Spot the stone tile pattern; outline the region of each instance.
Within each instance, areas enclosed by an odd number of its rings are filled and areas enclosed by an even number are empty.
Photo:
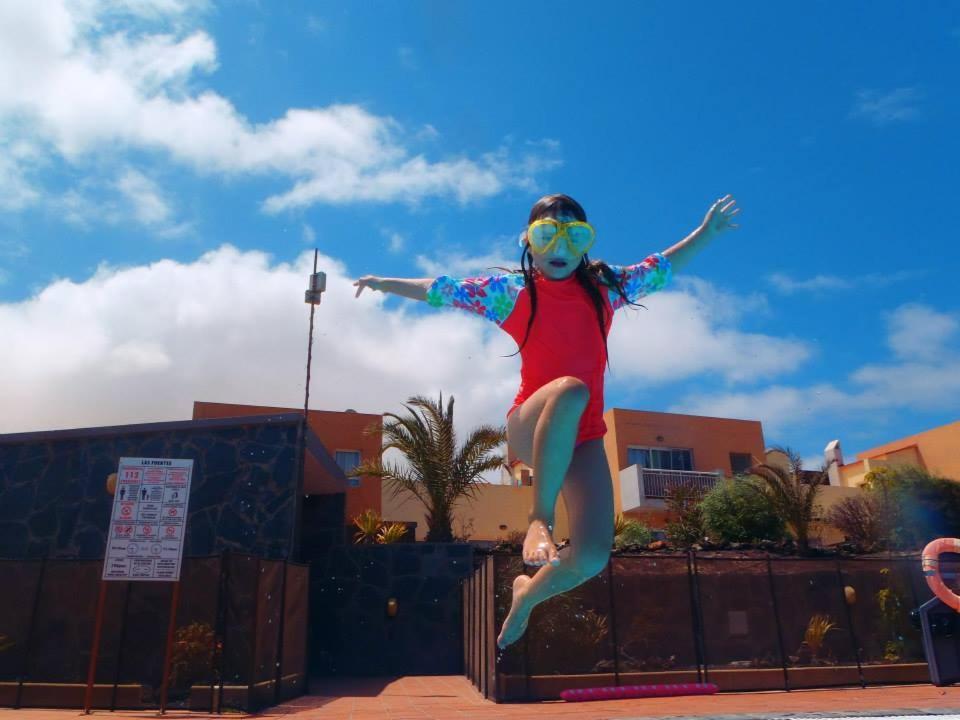
[[[195,460],[184,556],[208,555],[228,549],[270,557],[286,557],[290,551],[296,508],[296,423],[271,422],[216,428],[195,428],[95,437],[49,439],[0,444],[0,558],[102,558],[113,498],[105,489],[106,476],[117,471],[119,457],[187,458]]]
[[[466,543],[397,543],[386,545],[346,545],[332,548],[325,558],[314,560],[311,566],[311,663],[316,673],[323,675],[360,675],[367,676],[405,673],[438,674],[463,672],[460,583],[472,570],[472,548]],[[398,611],[395,617],[388,617],[386,610],[388,598],[396,598]]]

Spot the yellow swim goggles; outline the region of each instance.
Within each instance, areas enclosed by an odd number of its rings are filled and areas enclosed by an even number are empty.
[[[589,223],[580,221],[562,222],[548,218],[535,221],[530,224],[527,230],[525,240],[529,245],[532,251],[538,254],[546,254],[553,250],[561,238],[565,239],[572,255],[584,255],[593,245],[595,241],[595,230]]]

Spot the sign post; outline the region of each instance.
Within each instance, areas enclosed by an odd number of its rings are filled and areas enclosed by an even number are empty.
[[[85,699],[84,714],[90,714],[97,657],[99,648],[107,581],[157,581],[173,583],[161,692],[161,714],[166,710],[168,679],[179,594],[179,584],[185,528],[194,460],[155,458],[120,458],[104,560]]]

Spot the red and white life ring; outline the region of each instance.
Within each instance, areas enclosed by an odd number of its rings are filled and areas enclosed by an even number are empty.
[[[939,555],[946,552],[960,553],[960,539],[950,538],[939,538],[927,544],[921,554],[922,571],[928,585],[937,598],[956,611],[960,612],[960,597],[947,587],[940,574]]]

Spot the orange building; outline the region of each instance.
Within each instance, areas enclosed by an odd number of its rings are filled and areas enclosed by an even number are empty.
[[[831,486],[858,487],[863,484],[867,473],[878,468],[912,465],[921,467],[933,474],[960,481],[960,420],[953,422],[858,453],[855,461],[845,464],[839,440],[832,440],[824,450]]]
[[[692,482],[707,489],[723,477],[729,477],[766,460],[765,448],[761,423],[756,421],[612,408],[603,415],[608,428],[604,443],[613,481],[615,510],[628,516],[641,518],[659,528],[665,518],[665,498],[670,487],[683,483]]]
[[[358,413],[351,410],[343,412],[310,410],[308,414],[309,427],[339,467],[346,471],[367,460],[380,458],[382,437],[382,415]],[[348,525],[354,516],[368,509],[381,513],[381,483],[379,479],[366,476],[349,478],[345,489],[324,466],[320,459],[325,453],[307,452],[304,470],[304,493],[308,496],[345,492],[344,520]],[[224,403],[194,402],[193,419],[202,419],[298,412],[297,409]]]

